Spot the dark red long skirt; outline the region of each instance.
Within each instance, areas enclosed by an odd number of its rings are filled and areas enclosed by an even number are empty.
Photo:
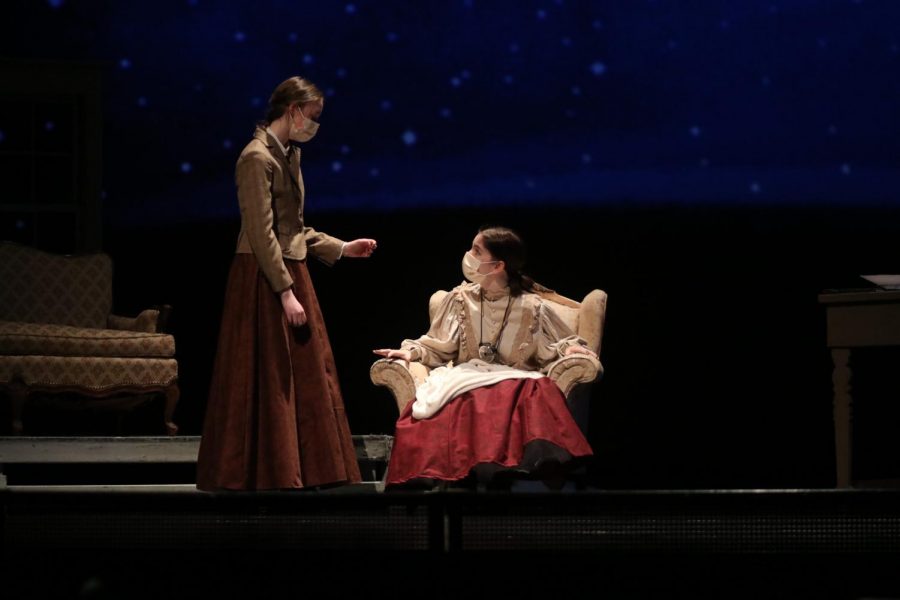
[[[593,455],[590,446],[571,415],[564,396],[557,386],[549,378],[508,380],[466,392],[455,398],[433,417],[421,420],[412,417],[412,401],[407,405],[396,424],[395,440],[388,469],[387,485],[395,485],[421,478],[454,481],[465,478],[476,466],[485,465],[531,472],[538,468],[540,460],[548,454],[561,461]],[[540,449],[541,457],[528,452],[529,448]]]
[[[203,490],[253,490],[299,488],[361,481],[327,332],[305,261],[284,261],[293,278],[295,294],[307,313],[308,323],[298,329],[287,324],[279,297],[272,290],[252,254],[236,254],[230,270],[218,344],[197,467],[197,487]]]

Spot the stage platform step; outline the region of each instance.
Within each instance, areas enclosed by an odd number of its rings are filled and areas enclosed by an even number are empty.
[[[195,470],[200,441],[200,436],[155,437],[0,437],[0,485],[98,485],[134,487],[142,485],[191,484],[195,482]],[[389,459],[393,441],[392,435],[354,435],[353,442],[363,481],[371,483],[380,482]]]

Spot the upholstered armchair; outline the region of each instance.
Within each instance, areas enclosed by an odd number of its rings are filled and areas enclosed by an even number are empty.
[[[585,339],[599,357],[600,352],[606,311],[607,295],[603,290],[593,290],[579,303],[554,293],[542,294],[545,300],[552,303],[552,307],[567,325],[581,337]],[[387,387],[393,395],[400,412],[414,399],[417,387],[429,376],[429,368],[418,362],[407,363],[396,359],[380,359],[373,364],[370,370],[370,378],[374,384]],[[590,383],[602,375],[603,367],[598,359],[585,354],[572,354],[559,359],[551,364],[546,373],[559,387],[567,397],[581,384]],[[429,303],[429,315],[432,320],[448,291],[438,291],[433,294]]]
[[[112,262],[109,256],[101,253],[78,256],[54,255],[10,242],[1,242],[0,250],[0,388],[12,401],[12,433],[23,433],[23,407],[32,392],[71,392],[96,398],[127,394],[159,392],[165,395],[163,427],[170,436],[178,431],[172,419],[179,396],[177,380],[178,373],[173,336],[160,332],[168,309],[148,309],[133,318],[112,315]]]

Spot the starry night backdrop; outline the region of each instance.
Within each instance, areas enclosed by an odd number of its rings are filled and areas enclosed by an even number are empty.
[[[232,169],[275,85],[294,73],[309,77],[327,94],[320,132],[303,150],[309,223],[344,239],[368,235],[380,239],[376,258],[312,270],[336,354],[353,433],[392,432],[394,414],[388,394],[367,382],[372,347],[391,347],[425,330],[427,295],[460,282],[459,261],[479,224],[504,223],[519,229],[530,243],[530,266],[537,279],[576,299],[598,286],[611,294],[603,357],[608,374],[594,389],[589,428],[597,480],[609,486],[833,485],[830,368],[817,292],[830,287],[861,287],[860,273],[899,270],[895,241],[900,231],[900,3],[890,0],[806,0],[681,2],[672,0],[253,1],[188,0],[159,2],[37,0],[4,2],[0,44],[3,58],[100,62],[104,67],[103,118],[104,247],[116,260],[116,309],[137,312],[150,301],[173,303],[183,396],[179,412],[184,433],[199,433],[229,258],[239,224]],[[859,457],[900,456],[900,447],[866,446],[886,420],[859,401]],[[869,470],[900,469],[900,459]]]

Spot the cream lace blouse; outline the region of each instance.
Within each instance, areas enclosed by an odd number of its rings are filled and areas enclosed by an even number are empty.
[[[473,283],[463,283],[448,293],[437,311],[427,334],[415,339],[404,340],[400,348],[412,351],[413,359],[433,368],[451,362],[462,363],[478,357],[479,342],[494,343],[500,333],[497,362],[523,370],[545,370],[551,363],[564,356],[566,349],[573,345],[587,346],[587,342],[575,334],[540,296],[530,292],[512,298],[507,287],[497,292],[485,292],[483,302],[484,312],[482,316],[481,286]],[[510,305],[510,313],[506,326],[500,331],[508,301]]]

